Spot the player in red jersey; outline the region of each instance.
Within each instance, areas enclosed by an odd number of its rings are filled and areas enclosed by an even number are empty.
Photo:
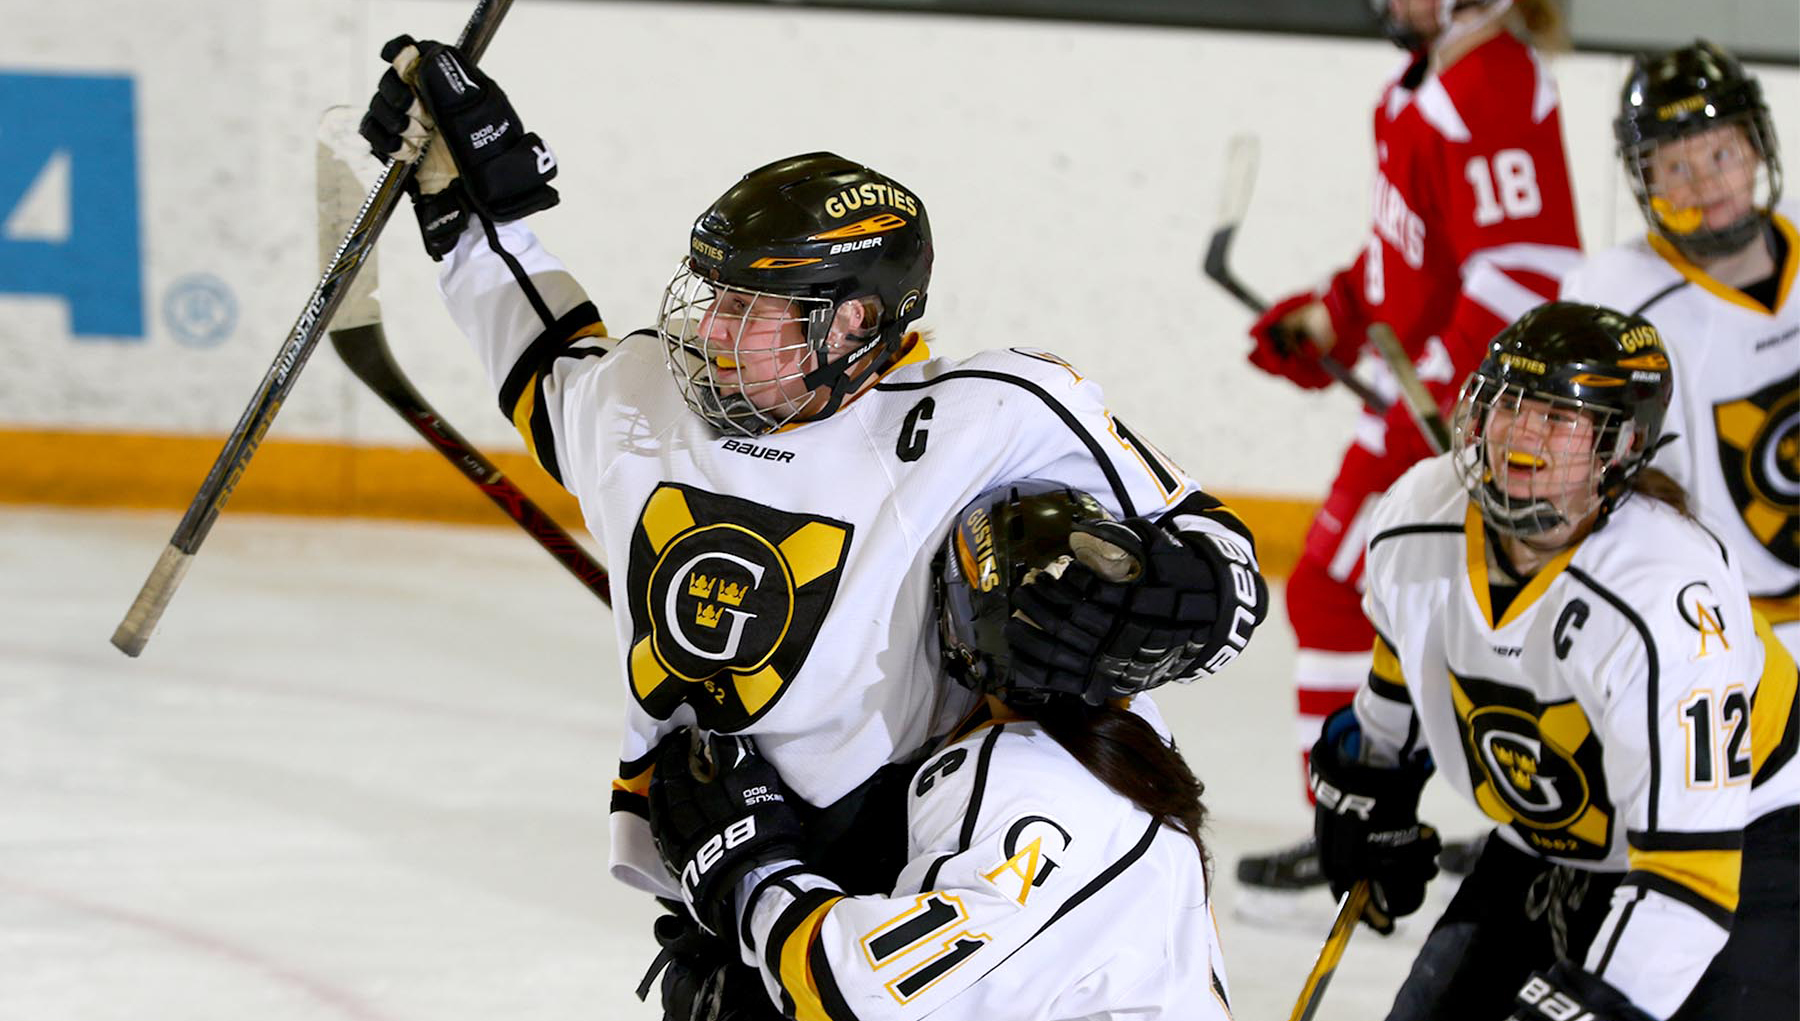
[[[1410,60],[1382,89],[1373,116],[1376,159],[1370,231],[1362,253],[1320,289],[1298,293],[1274,305],[1252,326],[1252,365],[1309,389],[1331,384],[1319,355],[1352,365],[1365,346],[1368,326],[1379,321],[1393,328],[1434,397],[1447,409],[1463,379],[1481,360],[1491,337],[1526,311],[1555,296],[1561,276],[1579,260],[1579,240],[1554,84],[1533,46],[1557,46],[1562,22],[1551,0],[1371,0],[1388,36],[1410,53]],[[1378,495],[1431,449],[1400,401],[1383,414],[1365,410],[1287,586],[1287,609],[1299,646],[1295,669],[1299,716],[1296,737],[1304,761],[1325,717],[1349,703],[1367,674],[1374,635],[1360,608],[1366,517]],[[1237,876],[1248,887],[1278,890],[1324,889],[1311,839],[1300,845],[1240,860]],[[1391,398],[1399,391],[1382,365],[1373,382]]]

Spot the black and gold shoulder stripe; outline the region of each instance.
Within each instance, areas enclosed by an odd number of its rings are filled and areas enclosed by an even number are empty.
[[[1796,706],[1796,694],[1800,684],[1800,672],[1793,657],[1775,635],[1766,617],[1760,613],[1753,613],[1754,628],[1765,654],[1764,670],[1752,695],[1751,712],[1752,788],[1760,786],[1794,759],[1800,744],[1800,706]]]
[[[556,360],[565,356],[588,357],[604,354],[602,349],[569,350],[571,344],[582,338],[607,336],[605,326],[592,302],[584,302],[561,317],[550,322],[544,331],[527,346],[502,383],[499,398],[500,408],[520,433],[534,459],[560,484],[564,480],[556,460],[552,428],[545,402],[539,399],[541,384]]]
[[[618,776],[612,783],[610,812],[626,812],[648,820],[648,792],[653,773],[655,749],[638,759],[620,762]]]
[[[1391,642],[1380,632],[1376,630],[1371,667],[1368,676],[1368,685],[1372,692],[1383,699],[1411,706],[1410,696],[1399,660]]]
[[[1689,906],[1722,927],[1730,928],[1739,899],[1739,885],[1744,837],[1741,830],[1705,832],[1627,831],[1628,871],[1621,883],[1655,891]]]
[[[795,1021],[855,1021],[855,1015],[850,1009],[831,972],[828,957],[818,936],[828,913],[844,896],[834,890],[816,889],[803,894],[784,910],[771,928],[764,954],[768,970],[777,977],[790,1002],[790,1012]]]

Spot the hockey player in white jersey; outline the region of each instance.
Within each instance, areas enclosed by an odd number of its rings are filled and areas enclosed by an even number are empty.
[[[1091,493],[1131,531],[1136,578],[1109,582],[1081,563],[1018,590],[1042,630],[1018,636],[1013,669],[1042,686],[1123,696],[1217,671],[1235,658],[1266,611],[1267,597],[1244,525],[1110,411],[1093,381],[1052,355],[1029,349],[994,350],[959,361],[933,357],[913,324],[926,306],[933,247],[924,204],[907,187],[829,152],[790,157],[752,171],[703,212],[680,247],[654,328],[614,337],[567,269],[516,218],[554,204],[555,159],[490,80],[451,47],[399,38],[383,49],[390,62],[362,129],[378,155],[419,160],[413,205],[451,314],[473,343],[508,415],[544,468],[574,494],[610,568],[628,723],[611,818],[613,875],[648,892],[680,897],[649,837],[645,797],[657,740],[680,726],[749,736],[802,801],[809,843],[837,856],[827,870],[842,882],[892,883],[891,867],[858,821],[890,792],[881,781],[957,720],[972,697],[940,684],[931,627],[932,557],[959,507],[998,482],[1045,478]]]
[[[1071,559],[1071,539],[1112,549],[1133,539],[1091,496],[1056,485],[1020,482],[984,493],[961,512],[940,556],[940,637],[950,673],[984,701],[911,776],[906,804],[896,807],[905,826],[907,861],[890,889],[851,896],[802,858],[799,827],[771,767],[743,739],[716,737],[697,771],[690,736],[678,730],[659,747],[650,793],[651,825],[670,869],[692,887],[701,912],[731,916],[744,958],[759,967],[770,999],[800,1021],[1142,1019],[1228,1020],[1228,990],[1207,890],[1199,783],[1154,720],[1098,690],[1045,690],[1013,673],[1012,590],[1035,572],[1063,570]],[[733,857],[732,849],[750,843],[760,845],[755,855]],[[740,990],[732,1006],[741,1013],[754,990]]]
[[[1532,311],[1501,333],[1458,399],[1451,452],[1418,464],[1380,502],[1369,546],[1367,605],[1377,636],[1372,672],[1350,708],[1332,716],[1311,757],[1323,867],[1335,889],[1373,880],[1368,922],[1382,931],[1421,904],[1438,838],[1416,818],[1420,789],[1433,770],[1500,825],[1426,941],[1390,1012],[1391,1021],[1431,1018],[1747,1021],[1793,1016],[1799,993],[1793,963],[1800,955],[1800,764],[1796,764],[1795,662],[1751,608],[1741,579],[1718,542],[1684,511],[1681,488],[1646,463],[1660,438],[1670,388],[1665,346],[1648,321],[1594,306],[1557,302]]]
[[[1776,133],[1758,81],[1724,50],[1704,42],[1636,60],[1625,85],[1615,131],[1628,180],[1650,228],[1646,237],[1598,254],[1563,280],[1562,296],[1634,312],[1655,323],[1667,344],[1676,379],[1666,432],[1674,436],[1654,462],[1687,489],[1696,514],[1724,541],[1747,583],[1754,606],[1768,618],[1791,653],[1800,653],[1800,299],[1793,294],[1800,249],[1793,204],[1780,202],[1782,179]]]

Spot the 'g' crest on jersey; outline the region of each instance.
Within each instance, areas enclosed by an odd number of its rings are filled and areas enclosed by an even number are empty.
[[[649,716],[667,721],[679,705],[691,705],[698,725],[712,731],[738,731],[762,715],[780,697],[812,647],[835,594],[854,531],[848,523],[778,511],[759,504],[674,484],[659,485],[647,501],[632,538],[628,590],[636,595],[629,608],[634,633],[628,667],[631,691]]]
[[[1603,860],[1611,853],[1615,812],[1607,793],[1601,746],[1580,704],[1571,699],[1542,702],[1528,692],[1498,681],[1449,673],[1452,700],[1464,745],[1468,782],[1478,806],[1491,818],[1511,825],[1535,850],[1570,860]]]

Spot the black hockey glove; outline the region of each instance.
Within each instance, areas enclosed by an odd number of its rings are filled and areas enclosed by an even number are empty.
[[[1069,542],[1076,558],[1057,577],[1045,571],[1029,578],[1010,594],[1015,613],[1004,633],[1011,653],[1014,688],[1082,695],[1091,705],[1152,688],[1177,678],[1214,672],[1236,657],[1268,610],[1267,587],[1245,553],[1233,544],[1202,533],[1173,534],[1146,518],[1076,523]]]
[[[403,34],[384,45],[381,57],[393,64],[383,76],[359,129],[379,159],[415,161],[435,130],[437,140],[408,188],[428,251],[437,260],[453,248],[472,209],[495,221],[513,220],[557,204],[560,196],[547,182],[557,174],[555,157],[537,134],[525,132],[503,91],[452,46],[431,42],[418,43]]]
[[[1315,833],[1319,847],[1320,864],[1335,897],[1340,896],[1359,880],[1371,880],[1372,894],[1362,919],[1379,933],[1392,933],[1395,919],[1416,911],[1422,904],[1427,883],[1439,872],[1436,860],[1442,842],[1433,828],[1418,821],[1417,810],[1422,788],[1433,770],[1423,758],[1395,768],[1362,765],[1357,758],[1362,733],[1352,708],[1346,707],[1329,716],[1310,756],[1310,781],[1315,798]]]
[[[1515,1006],[1509,1021],[1564,1021],[1569,1018],[1584,1021],[1653,1021],[1652,1016],[1635,1006],[1623,993],[1600,978],[1565,960],[1559,960],[1547,971],[1534,971],[1515,997]]]
[[[716,735],[696,746],[693,731],[683,728],[669,734],[657,747],[648,798],[650,828],[664,863],[678,880],[688,909],[709,932],[729,936],[735,932],[735,886],[744,873],[761,864],[800,857],[800,824],[777,772],[746,739]]]
[[[636,991],[640,1001],[645,1000],[653,982],[661,973],[660,996],[664,1021],[779,1021],[784,1017],[771,1003],[757,971],[741,963],[735,942],[705,933],[675,901],[662,901],[672,911],[654,922],[654,936],[662,949]]]

